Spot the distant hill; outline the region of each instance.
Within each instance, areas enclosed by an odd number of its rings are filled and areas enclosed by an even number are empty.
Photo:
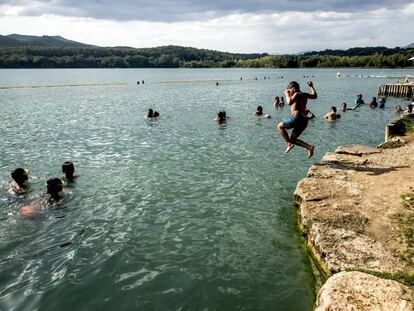
[[[412,43],[408,45],[403,48],[414,48],[414,43]]]
[[[302,55],[308,56],[315,55],[320,55],[343,56],[364,56],[376,54],[390,55],[396,53],[400,52],[402,50],[399,48],[389,48],[381,46],[376,47],[356,47],[345,50],[336,50],[328,49],[321,51],[317,51],[307,52]]]
[[[404,68],[412,66],[412,62],[408,60],[414,53],[414,48],[358,47],[345,50],[333,50],[315,51],[292,55],[270,55],[266,53],[231,53],[212,50],[178,46],[173,45],[150,48],[112,47],[99,47],[81,43],[58,36],[32,36],[13,34],[6,36],[0,36],[0,68],[181,68],[229,68],[233,67],[244,68],[337,68],[355,67],[378,68]]]
[[[6,36],[4,36],[0,35],[0,47],[17,47],[22,46],[25,44],[23,43],[13,39]]]
[[[6,36],[0,36],[0,47],[8,47],[31,46],[35,46],[58,47],[77,47],[82,48],[95,47],[92,45],[84,44],[82,43],[66,39],[60,36],[36,36],[15,34],[11,34]]]

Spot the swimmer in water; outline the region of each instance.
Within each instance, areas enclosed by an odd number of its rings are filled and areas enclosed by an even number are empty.
[[[155,111],[154,111],[153,115],[153,119],[159,118],[160,116],[159,112]]]
[[[267,114],[263,114],[263,107],[261,106],[257,106],[256,112],[253,115],[257,117],[257,118],[261,118],[270,119],[271,117],[271,115]]]
[[[335,106],[332,106],[331,109],[332,110],[325,115],[325,120],[326,118],[329,122],[330,121],[336,120],[342,117],[341,116],[340,114],[337,114],[337,110]]]
[[[357,97],[357,99],[355,101],[355,107],[359,107],[362,103],[362,105],[365,104],[364,100],[362,98],[362,94],[358,94]]]
[[[62,166],[62,171],[65,175],[60,178],[65,182],[74,182],[78,177],[78,176],[74,174],[75,170],[73,163],[69,161],[66,161]]]
[[[219,111],[215,119],[213,120],[219,123],[223,123],[227,121],[227,119],[225,111]]]
[[[28,172],[26,169],[22,168],[17,168],[11,172],[11,176],[14,180],[10,183],[10,187],[9,191],[16,194],[22,194],[27,192],[29,188],[29,185],[27,184],[28,178]]]
[[[291,116],[284,121],[280,122],[277,127],[278,130],[287,143],[287,148],[285,153],[287,153],[296,145],[307,149],[308,153],[308,158],[312,157],[314,153],[314,146],[306,143],[298,138],[306,128],[308,124],[308,119],[305,114],[306,107],[308,99],[317,99],[317,94],[312,82],[313,81],[308,81],[307,85],[311,88],[311,93],[307,93],[301,92],[299,84],[293,80],[287,87],[285,94],[287,102],[291,108]],[[290,136],[286,130],[294,128]]]
[[[355,105],[355,106],[351,108],[347,108],[347,104],[346,103],[342,103],[341,108],[342,112],[345,112],[349,110],[356,110],[356,107],[357,109],[359,105]]]
[[[38,198],[28,203],[23,204],[20,208],[20,214],[25,217],[32,218],[39,216],[40,211],[49,204],[54,204],[59,202],[62,198],[61,194],[63,189],[64,182],[59,178],[52,178],[47,180],[47,193],[43,194]]]
[[[280,99],[277,95],[275,98],[274,105],[277,110],[280,106]]]
[[[254,114],[254,115],[258,117],[263,116],[263,107],[259,105],[258,107],[257,105],[257,108]]]
[[[373,97],[370,103],[369,102],[369,107],[372,108],[376,108],[378,107],[378,103],[376,99],[376,97]]]
[[[385,105],[386,101],[384,97],[380,97],[379,102],[379,104],[378,108],[383,109],[385,108]]]
[[[306,109],[305,112],[306,119],[307,117],[309,120],[315,118],[315,114],[313,113],[308,109]]]
[[[154,118],[153,117],[153,113],[154,113],[153,109],[149,109],[147,115],[146,114],[145,118],[150,119]]]

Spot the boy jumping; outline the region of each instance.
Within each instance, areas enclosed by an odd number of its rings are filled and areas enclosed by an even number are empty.
[[[306,143],[298,138],[306,128],[308,123],[308,119],[305,112],[308,99],[316,99],[317,95],[316,91],[311,80],[307,82],[307,83],[311,90],[311,93],[301,93],[299,84],[294,81],[289,83],[285,92],[287,102],[291,108],[291,116],[277,125],[278,130],[287,143],[287,148],[285,153],[287,153],[296,145],[300,146],[308,150],[308,158],[312,157],[314,153],[314,146]],[[290,138],[287,129],[293,129]]]

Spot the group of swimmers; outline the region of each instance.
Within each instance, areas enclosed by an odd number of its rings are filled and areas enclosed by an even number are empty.
[[[66,161],[62,166],[62,171],[65,175],[48,179],[46,183],[46,192],[41,195],[36,199],[30,202],[23,204],[20,208],[21,215],[28,217],[35,217],[45,205],[59,202],[62,198],[62,194],[65,183],[73,183],[77,177],[74,166],[72,162]],[[12,180],[8,192],[16,195],[24,195],[30,191],[29,176],[28,170],[20,167],[13,170],[11,173]]]
[[[275,98],[274,105],[276,109],[281,108],[283,108],[285,104],[283,95],[282,97],[276,96]]]
[[[217,114],[216,118],[213,120],[219,123],[223,123],[227,121],[229,118],[226,113],[226,111],[219,111]]]
[[[149,109],[147,115],[146,114],[145,118],[150,119],[158,119],[160,116],[159,112],[152,110],[154,109]]]
[[[299,138],[308,125],[308,120],[314,118],[315,116],[307,107],[307,103],[309,99],[312,100],[317,99],[317,93],[312,81],[308,81],[307,83],[310,89],[310,93],[302,92],[299,85],[296,81],[292,81],[288,85],[285,91],[286,102],[290,107],[291,114],[288,118],[277,125],[277,129],[287,144],[287,147],[284,153],[288,153],[295,146],[299,146],[306,149],[308,154],[308,159],[314,155],[315,147],[312,145],[305,142]],[[344,112],[351,110],[355,110],[361,105],[366,104],[362,98],[362,94],[358,94],[354,107],[348,108],[346,103],[342,103],[341,110]],[[324,116],[328,121],[339,119],[341,115],[337,113],[337,108],[333,105],[330,111]],[[368,105],[372,108],[385,108],[385,98],[381,97],[378,103],[375,96]],[[254,116],[261,118],[265,118],[270,119],[272,115],[264,114],[262,106],[257,106]],[[228,118],[225,111],[220,111],[214,120],[219,123],[227,122]],[[284,106],[284,98],[276,96],[275,99],[274,105],[277,109]],[[145,117],[152,119],[155,113],[150,108],[148,115]],[[411,113],[414,105],[414,98],[413,103],[410,105]],[[289,130],[292,129],[290,136],[287,130]]]
[[[379,101],[377,103],[377,99],[376,97],[372,97],[372,99],[369,103],[368,106],[371,108],[377,108],[384,109],[386,101],[384,97],[380,97]],[[357,97],[356,101],[355,99],[355,104],[354,108],[351,109],[354,110],[360,106],[362,103],[362,105],[366,103],[364,101],[362,98],[362,94],[358,94]],[[349,110],[351,110],[350,108]]]
[[[355,105],[352,107],[348,107],[347,103],[342,103],[341,107],[341,111],[344,112],[352,110],[356,110],[358,108],[362,105],[365,105],[365,102],[362,97],[362,94],[358,94],[356,99],[355,100]],[[371,101],[369,102],[368,106],[371,108],[377,108],[384,109],[386,101],[384,97],[381,97],[377,103],[377,97],[373,97]],[[332,106],[330,111],[326,114],[324,118],[330,121],[336,120],[340,118],[341,118],[341,116],[338,112],[337,114],[337,110],[336,106]]]
[[[409,114],[413,113],[414,107],[414,98],[412,98],[412,100],[410,104],[409,103],[404,111],[401,106],[401,105],[396,106],[394,112],[399,113],[411,113]]]

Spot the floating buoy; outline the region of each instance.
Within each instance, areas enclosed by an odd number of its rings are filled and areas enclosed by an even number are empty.
[[[337,77],[338,79],[341,75],[340,71],[339,73],[338,71],[336,75]]]

